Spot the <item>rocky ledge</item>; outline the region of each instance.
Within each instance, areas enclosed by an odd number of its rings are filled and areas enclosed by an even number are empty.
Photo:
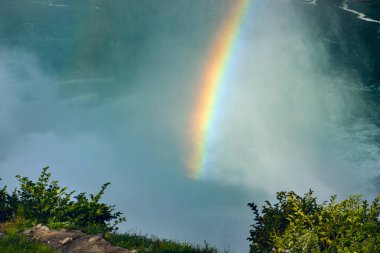
[[[39,224],[29,229],[26,229],[23,233],[29,236],[35,240],[45,243],[52,248],[56,249],[60,252],[65,253],[137,253],[137,250],[129,250],[119,247],[113,246],[100,235],[88,235],[78,230],[68,230],[64,229],[56,230],[51,230],[46,226]]]

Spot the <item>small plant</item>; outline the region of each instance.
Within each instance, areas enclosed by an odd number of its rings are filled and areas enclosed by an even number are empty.
[[[90,194],[88,199],[86,193],[80,193],[73,197],[75,191],[67,192],[67,187],[60,187],[57,181],[50,181],[51,173],[48,172],[48,167],[43,168],[37,182],[34,182],[27,177],[16,176],[20,185],[20,189],[15,190],[12,194],[8,194],[5,187],[0,190],[0,222],[12,220],[26,220],[35,223],[42,223],[55,228],[61,227],[70,228],[75,228],[83,230],[86,232],[99,233],[111,232],[117,230],[117,225],[125,220],[121,212],[115,212],[113,205],[109,205],[99,202],[110,182],[103,184],[100,190],[96,195]]]

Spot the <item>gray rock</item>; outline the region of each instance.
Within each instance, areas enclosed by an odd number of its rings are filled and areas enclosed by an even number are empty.
[[[86,253],[96,253],[94,252],[103,253],[138,253],[134,250],[129,250],[119,247],[113,246],[100,235],[88,235],[80,231],[76,230],[67,230],[63,229],[59,230],[51,230],[47,227],[43,225],[39,224],[23,232],[27,234],[33,239],[40,242],[45,243],[50,247],[58,250],[63,253],[75,253],[79,252]]]

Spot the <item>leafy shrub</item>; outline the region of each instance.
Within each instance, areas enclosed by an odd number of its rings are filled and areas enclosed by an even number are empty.
[[[0,192],[0,203],[1,221],[5,221],[15,217],[33,221],[35,223],[42,223],[54,227],[78,228],[87,232],[98,233],[103,233],[117,230],[117,225],[125,220],[121,212],[114,212],[114,205],[109,205],[99,202],[110,183],[106,183],[102,186],[100,191],[95,195],[90,194],[90,198],[86,197],[86,193],[80,193],[73,197],[75,190],[68,193],[66,187],[61,188],[58,184],[58,181],[50,181],[51,173],[48,172],[48,167],[42,169],[41,175],[35,183],[27,177],[16,176],[20,185],[20,189],[15,190],[12,194],[7,194],[5,186]]]
[[[380,252],[380,223],[379,219],[380,215],[380,195],[369,205],[367,201],[362,201],[360,195],[354,195],[343,201],[337,203],[336,196],[331,197],[330,202],[325,202],[318,204],[316,198],[312,196],[313,192],[311,190],[302,197],[297,195],[293,192],[281,192],[277,193],[277,203],[273,205],[267,201],[260,214],[256,204],[252,203],[248,204],[255,216],[249,239],[251,241],[250,248],[250,252],[307,252],[311,253],[318,252]]]

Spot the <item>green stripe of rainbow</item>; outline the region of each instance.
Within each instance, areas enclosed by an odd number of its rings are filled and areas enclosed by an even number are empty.
[[[212,129],[213,116],[215,117],[218,96],[227,70],[234,46],[238,36],[246,13],[249,8],[250,4],[253,0],[235,0],[232,5],[227,17],[221,26],[212,45],[201,81],[201,86],[194,114],[191,121],[191,136],[192,148],[190,156],[187,162],[187,166],[189,171],[189,176],[195,179],[201,177],[205,170],[206,153],[209,139]]]

